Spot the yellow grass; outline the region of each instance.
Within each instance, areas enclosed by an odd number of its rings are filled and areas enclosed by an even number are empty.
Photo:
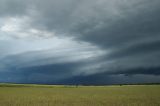
[[[100,87],[94,86],[79,86],[78,88],[73,86],[48,86],[38,85],[40,86],[34,85],[27,85],[29,86],[21,85],[22,86],[17,85],[11,86],[1,86],[0,89],[0,106],[160,106],[160,85],[152,85],[122,86],[98,86]]]

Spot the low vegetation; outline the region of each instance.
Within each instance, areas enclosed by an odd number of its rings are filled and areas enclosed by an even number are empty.
[[[50,85],[31,85],[19,84],[0,84],[0,106],[160,106],[160,85],[133,85],[113,86],[66,86],[60,85],[62,86]]]

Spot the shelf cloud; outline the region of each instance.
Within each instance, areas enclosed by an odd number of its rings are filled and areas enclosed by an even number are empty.
[[[102,0],[60,0],[47,0],[43,1],[33,0],[1,0],[0,3],[0,76],[0,82],[34,83],[68,84],[101,84],[124,83],[155,83],[160,82],[160,26],[160,14],[159,16],[160,8],[160,1],[156,0],[152,1],[148,0]]]

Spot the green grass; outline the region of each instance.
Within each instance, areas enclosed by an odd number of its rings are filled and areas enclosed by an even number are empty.
[[[1,84],[0,87],[0,106],[160,106],[160,85],[134,85],[128,86],[130,85],[120,86],[79,86],[78,88],[73,86],[57,86],[37,85],[28,85],[20,84],[22,85],[12,84]]]

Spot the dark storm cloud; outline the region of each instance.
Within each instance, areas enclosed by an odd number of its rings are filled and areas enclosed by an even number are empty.
[[[160,29],[159,31],[160,23],[160,16],[159,14],[160,10],[159,6],[160,2],[157,0],[153,1],[145,0],[132,1],[126,0],[120,0],[106,1],[102,0],[98,1],[92,1],[88,0],[86,1],[76,2],[70,1],[66,3],[64,2],[52,1],[48,0],[47,2],[43,3],[42,2],[35,6],[42,11],[38,13],[43,17],[37,19],[35,22],[40,23],[38,25],[46,26],[46,29],[51,30],[63,31],[68,33],[74,36],[78,40],[82,40],[93,43],[93,44],[97,45],[103,49],[111,53],[103,57],[103,61],[114,61],[114,63],[119,65],[119,67],[125,67],[132,66],[131,68],[147,67],[145,68],[157,67],[160,65],[158,55],[160,53],[159,49],[160,45]],[[48,3],[57,5],[53,9]],[[47,5],[47,8],[38,8],[43,5],[43,6]],[[149,62],[152,61],[152,63]],[[117,70],[119,69],[114,69]]]
[[[75,84],[79,85],[77,84],[88,85],[99,85],[114,84],[131,84],[146,83],[158,83],[160,79],[160,77],[159,76],[149,75],[138,75],[130,76],[126,76],[122,74],[121,76],[121,74],[115,75],[99,74],[93,74],[95,75],[85,76],[78,76],[66,79],[59,82],[59,83],[64,84]]]
[[[65,82],[68,83],[74,83],[79,82],[89,83],[93,82],[98,83],[116,83],[116,80],[120,80],[127,83],[125,80],[130,80],[130,82],[135,82],[139,80],[143,82],[149,81],[155,75],[157,75],[153,81],[159,81],[160,68],[160,14],[159,16],[160,8],[160,0],[154,0],[153,1],[147,0],[99,0],[80,0],[82,1],[74,0],[50,0],[40,1],[36,0],[32,1],[22,0],[2,0],[0,3],[0,10],[1,16],[7,16],[11,17],[18,16],[26,16],[29,20],[27,24],[31,29],[37,29],[37,31],[45,30],[47,32],[52,33],[56,33],[56,36],[65,37],[74,37],[75,41],[79,42],[83,41],[88,42],[100,48],[101,50],[106,51],[106,54],[93,59],[82,59],[75,62],[75,61],[68,62],[68,58],[72,58],[72,56],[67,57],[66,55],[58,57],[56,53],[48,57],[42,55],[44,51],[43,50],[38,54],[27,53],[29,58],[23,54],[20,58],[19,54],[11,57],[3,58],[4,64],[0,66],[0,69],[5,69],[4,67],[9,64],[8,68],[14,69],[15,73],[21,73],[19,76],[23,75],[25,72],[28,78],[38,81],[42,81],[41,77],[46,78],[47,82],[52,82],[52,80],[62,81],[61,83]],[[38,36],[34,34],[30,36]],[[40,37],[45,37],[45,34]],[[112,82],[112,77],[115,82]],[[61,61],[58,63],[54,61]],[[84,55],[80,56],[78,57],[83,57]],[[31,58],[35,56],[35,59]],[[19,70],[23,70],[22,72]],[[138,78],[138,80],[134,79]],[[135,77],[128,77],[133,76]]]

